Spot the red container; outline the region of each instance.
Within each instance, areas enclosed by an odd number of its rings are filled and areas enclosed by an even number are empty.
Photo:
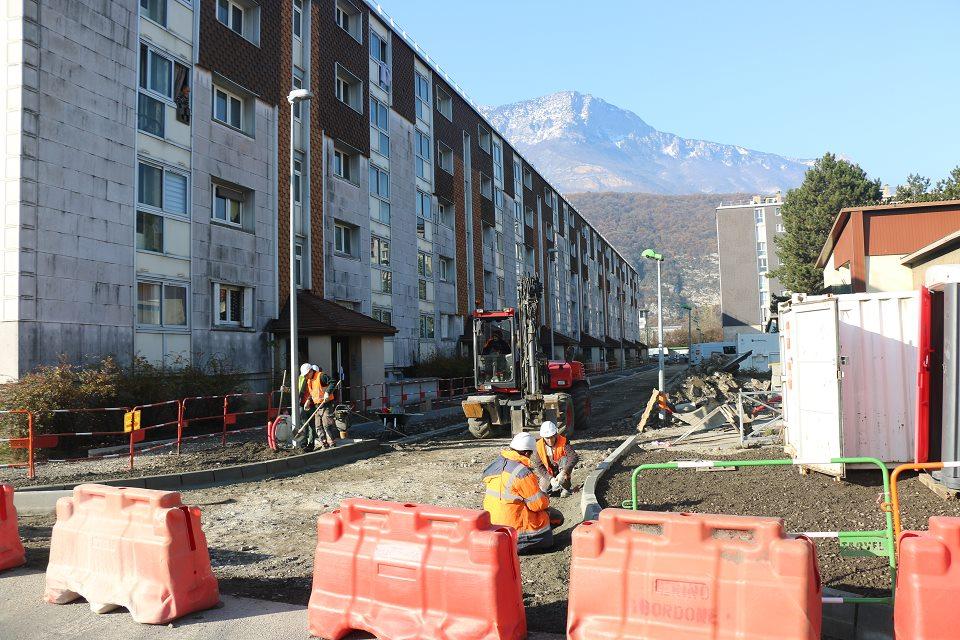
[[[656,640],[729,639],[746,640],[775,639],[820,640],[822,612],[821,587],[815,547],[809,539],[787,539],[780,519],[700,514],[647,512],[606,508],[597,521],[586,521],[574,531],[573,540],[567,631],[569,640]]]
[[[960,636],[960,518],[930,517],[928,532],[904,531],[899,538],[899,561],[894,612],[895,632],[897,640],[952,640]]]
[[[26,561],[24,549],[19,535],[17,514],[14,504],[14,488],[9,485],[0,485],[0,571],[23,565]]]
[[[344,500],[339,510],[319,517],[312,593],[308,613],[308,629],[313,636],[338,640],[354,630],[368,631],[381,640],[468,640],[523,639],[527,635],[515,534],[511,528],[491,526],[488,512],[358,499]]]
[[[206,541],[200,525],[200,509],[182,505],[180,493],[89,484],[76,487],[71,497],[57,501],[57,520],[53,530],[46,580],[45,601],[61,605],[82,596],[89,602],[92,610],[101,613],[117,607],[127,607],[135,621],[142,623],[164,624],[189,613],[213,607],[219,602],[218,584],[212,573]]]

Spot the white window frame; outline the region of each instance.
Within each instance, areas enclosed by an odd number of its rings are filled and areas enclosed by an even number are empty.
[[[454,172],[454,158],[452,149],[441,141],[437,139],[437,160],[436,165],[452,176]]]
[[[453,210],[453,205],[438,198],[437,203],[437,222],[449,228],[453,228],[453,223],[450,214]]]
[[[372,265],[382,268],[390,268],[391,256],[390,239],[373,234],[371,234],[371,252],[370,259]]]
[[[451,278],[453,267],[453,261],[451,257],[439,256],[438,261],[438,274],[440,282],[451,282]]]
[[[303,0],[293,0],[292,4],[293,8],[292,17],[292,33],[294,38],[302,41],[303,15]]]
[[[493,179],[482,172],[480,172],[480,188],[481,196],[492,201],[493,197]]]
[[[220,184],[214,181],[212,184],[212,201],[211,220],[216,223],[227,225],[238,228],[243,228],[244,224],[246,199],[245,194],[241,188]],[[225,195],[221,198],[225,200],[225,219],[217,218],[217,200],[222,197],[218,195],[218,189],[221,187],[226,190],[238,192],[242,197],[238,201]],[[230,221],[230,211],[226,204],[226,202],[239,202],[239,222]]]
[[[392,309],[384,307],[372,307],[372,318],[381,322],[392,326]]]
[[[364,114],[363,95],[363,81],[339,63],[335,63],[335,97],[341,102],[358,113]]]
[[[136,201],[138,209],[153,213],[167,215],[182,219],[189,219],[191,208],[190,196],[191,184],[190,173],[171,169],[167,166],[138,157],[137,164],[137,170]],[[156,170],[160,171],[161,201],[159,206],[142,202],[140,190],[140,169],[141,165],[150,167]],[[167,175],[185,179],[184,206],[185,211],[181,212],[173,210],[168,207],[168,184]]]
[[[503,182],[504,175],[503,152],[503,146],[501,141],[493,141],[493,153],[494,179]]]
[[[249,328],[253,326],[253,310],[254,300],[252,287],[219,282],[213,282],[213,325],[217,327]],[[234,296],[240,296],[240,319],[231,318],[231,302]],[[228,318],[225,320],[220,317],[220,299],[223,292],[227,292],[227,299],[226,310]]]
[[[429,221],[433,219],[432,195],[417,188],[415,204],[417,217]]]
[[[142,327],[175,329],[184,330],[190,328],[190,288],[188,282],[177,282],[148,278],[139,278],[135,280],[136,327]],[[160,287],[159,306],[159,323],[149,323],[141,322],[139,306],[140,306],[139,287],[142,284]],[[184,324],[165,324],[164,314],[165,294],[167,288],[183,288],[185,293],[184,302]]]
[[[377,133],[378,140],[376,145],[371,143],[371,150],[384,158],[389,158],[390,154],[389,113],[389,109],[385,104],[371,94],[369,101],[370,119],[371,129]],[[384,142],[386,142],[386,151],[383,150]],[[381,123],[381,115],[384,119]]]
[[[374,29],[371,27],[368,50],[370,56],[377,64],[384,65],[390,65],[390,40],[384,37]],[[373,49],[374,49],[374,43],[378,41],[385,51],[378,51],[375,56]],[[383,59],[380,58],[380,53],[384,53]]]
[[[335,5],[335,23],[358,42],[363,44],[363,19],[358,7],[348,0],[336,0]],[[341,20],[341,14],[347,18],[348,25],[344,26]],[[352,20],[358,20],[355,27],[351,26]]]
[[[431,314],[420,314],[419,321],[419,336],[421,340],[431,340],[435,339],[435,317]]]
[[[756,207],[754,211],[755,219],[755,223],[758,225],[765,223],[765,213],[764,208],[760,207]]]
[[[338,178],[354,184],[358,184],[356,180],[353,176],[355,156],[340,148],[334,148],[334,159],[332,165],[333,175]]]
[[[436,110],[449,121],[452,122],[453,100],[450,94],[440,87],[436,85],[435,90],[435,94]]]
[[[169,104],[173,104],[174,83],[175,71],[175,60],[172,56],[153,46],[145,42],[141,42],[140,49],[146,51],[146,68],[141,68],[140,73],[142,77],[143,84],[138,83],[140,91],[161,99]],[[149,85],[155,57],[162,58],[169,63],[169,72],[167,75],[167,86],[169,93],[162,92],[152,88]]]
[[[145,11],[144,0],[140,0],[138,4],[140,9],[139,16],[164,28],[167,28],[167,20],[169,16],[169,5],[167,0],[161,0],[163,7],[163,20],[157,20],[149,16]]]
[[[304,82],[305,76],[304,71],[295,65],[293,66],[292,85],[293,89],[302,89],[304,86]],[[299,121],[301,120],[302,116],[303,101],[296,101],[293,106],[293,114],[295,119]]]
[[[371,195],[380,200],[385,202],[389,202],[390,196],[390,172],[372,163],[369,166],[369,174],[376,174],[377,180],[370,180],[370,187],[369,191]],[[380,179],[381,175],[386,177],[386,188],[385,193],[381,191],[380,186],[381,184]],[[377,187],[374,190],[374,181]]]
[[[335,221],[334,226],[334,249],[336,254],[351,257],[355,257],[354,251],[355,237],[355,228],[345,223]]]
[[[415,97],[417,105],[416,112],[416,117],[423,121],[427,120],[426,115],[430,113],[432,106],[432,96],[430,83],[429,79],[418,71],[415,71],[415,76],[414,81]],[[426,97],[420,94],[425,87],[426,93]]]
[[[305,280],[304,266],[305,262],[304,257],[305,251],[303,242],[296,242],[295,245],[294,255],[295,259],[295,272],[297,281],[296,284],[297,288],[303,288],[303,284]]]
[[[374,270],[380,273],[375,279],[377,281],[371,285],[377,285],[373,290],[375,293],[392,294],[393,290],[392,283],[392,271],[385,269],[380,269],[378,268]],[[387,283],[386,287],[383,286]]]
[[[244,113],[246,105],[245,98],[218,85],[214,84],[213,89],[212,119],[216,122],[235,130],[245,133],[244,123],[245,115]],[[226,120],[219,118],[217,114],[217,92],[223,93],[226,98],[226,111],[225,116]],[[239,102],[239,125],[235,125],[230,122],[234,101]]]
[[[165,254],[165,237],[166,233],[165,224],[165,217],[161,214],[151,211],[146,207],[139,206],[136,211],[135,230],[135,242],[136,250],[149,253],[160,254]],[[141,247],[139,244],[139,238],[140,234],[138,229],[141,216],[152,216],[160,220],[160,249],[149,248],[145,246]]]
[[[482,125],[478,124],[478,144],[480,148],[489,154],[492,153],[491,147],[492,143],[492,137],[490,131]]]
[[[431,152],[432,146],[430,134],[424,132],[419,129],[415,129],[414,148],[416,160],[416,174],[419,179],[432,183],[432,163]]]
[[[260,5],[254,2],[231,0],[215,0],[215,18],[232,32],[258,47],[260,43]],[[220,14],[220,6],[226,6],[228,15],[225,22]],[[238,31],[235,21],[237,9],[241,14],[241,24]]]

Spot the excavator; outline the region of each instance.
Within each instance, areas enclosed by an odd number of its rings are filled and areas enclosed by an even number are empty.
[[[470,432],[476,439],[488,439],[496,436],[538,430],[543,421],[552,420],[569,439],[575,431],[588,428],[591,398],[590,386],[582,362],[549,360],[540,351],[540,309],[544,286],[537,276],[520,276],[518,283],[518,307],[499,310],[476,309],[472,317],[475,388],[477,392],[461,402]]]

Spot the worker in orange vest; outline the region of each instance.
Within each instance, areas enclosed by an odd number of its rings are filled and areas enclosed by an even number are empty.
[[[312,449],[315,440],[319,440],[320,447],[327,448],[334,446],[336,439],[334,424],[335,385],[319,366],[312,364],[312,369],[307,377],[304,392],[304,408],[309,411],[311,409],[318,414],[308,428],[307,449]]]
[[[539,478],[541,490],[553,494],[559,492],[560,497],[568,497],[570,493],[572,472],[579,460],[578,455],[565,436],[559,434],[558,426],[553,421],[543,421],[540,430],[540,438],[536,443],[536,464],[532,465]]]
[[[493,524],[509,526],[518,532],[518,552],[522,553],[553,547],[552,514],[548,512],[549,498],[540,488],[537,477],[530,467],[531,459],[537,444],[530,433],[519,433],[512,439],[509,449],[503,450],[498,458],[483,471],[483,479],[486,489],[483,507],[489,513]]]

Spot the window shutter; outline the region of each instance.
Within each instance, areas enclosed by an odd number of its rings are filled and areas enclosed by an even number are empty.
[[[220,290],[220,283],[213,283],[212,312],[212,325],[216,325],[220,324],[219,310]]]
[[[186,177],[177,173],[164,172],[164,194],[163,203],[166,211],[177,214],[187,214],[187,185],[188,181]]]
[[[242,326],[247,327],[253,327],[253,312],[254,304],[253,293],[254,289],[246,286],[243,290]]]

